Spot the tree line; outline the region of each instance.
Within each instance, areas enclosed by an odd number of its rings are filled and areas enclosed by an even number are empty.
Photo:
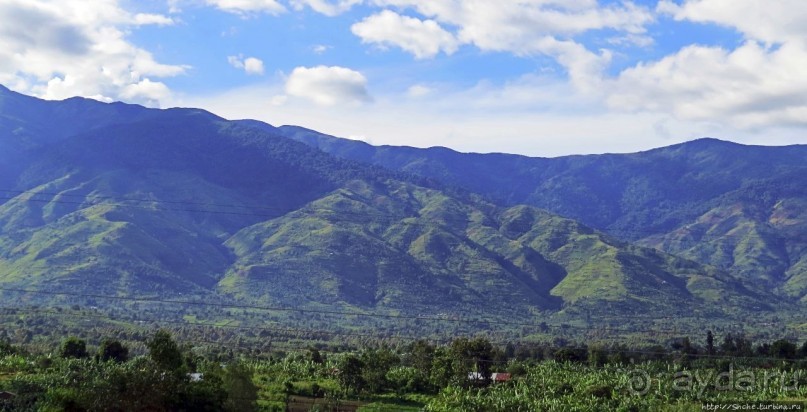
[[[728,364],[767,368],[773,365],[803,368],[807,363],[807,344],[783,339],[755,344],[740,334],[727,333],[719,339],[709,330],[700,346],[687,337],[670,339],[665,346],[629,347],[622,344],[517,343],[495,344],[485,337],[460,337],[446,344],[438,344],[424,340],[395,345],[368,345],[357,349],[333,350],[323,346],[312,346],[303,350],[235,354],[219,351],[202,352],[199,347],[178,344],[169,331],[159,330],[145,341],[145,355],[131,356],[127,344],[114,338],[106,338],[92,351],[82,338],[65,338],[54,352],[46,354],[29,354],[21,347],[0,340],[0,379],[0,389],[15,394],[11,399],[0,400],[0,411],[39,410],[92,411],[98,410],[247,411],[259,408],[258,398],[262,399],[262,410],[283,410],[290,396],[341,399],[366,399],[381,395],[403,397],[416,393],[445,400],[445,391],[485,391],[494,386],[493,373],[507,373],[509,380],[526,379],[538,366],[549,363],[581,366],[593,370],[655,362],[674,364],[684,367],[726,368]]]

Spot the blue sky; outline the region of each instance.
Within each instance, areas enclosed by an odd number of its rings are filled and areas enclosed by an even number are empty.
[[[539,156],[642,150],[707,136],[753,144],[807,144],[807,7],[799,0],[670,0],[638,2],[579,0],[153,0],[0,0],[0,82],[15,90],[53,100],[78,95],[106,101],[120,100],[158,107],[186,106],[201,107],[228,118],[255,118],[275,125],[296,124],[331,134],[382,144],[426,146],[442,145],[464,151],[520,153]]]

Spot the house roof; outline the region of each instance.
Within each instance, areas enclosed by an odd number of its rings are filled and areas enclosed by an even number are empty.
[[[495,381],[501,382],[505,381],[509,381],[511,378],[511,374],[509,373],[493,373],[491,377],[492,380]]]

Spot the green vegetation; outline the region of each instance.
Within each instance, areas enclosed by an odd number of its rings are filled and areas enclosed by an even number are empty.
[[[747,282],[778,293],[786,298],[807,300],[807,243],[803,235],[807,229],[807,189],[803,176],[807,175],[807,146],[769,147],[747,146],[711,139],[703,139],[635,154],[572,156],[547,159],[504,154],[465,154],[442,148],[419,149],[387,146],[375,147],[362,142],[337,138],[295,126],[284,126],[274,130],[284,135],[337,156],[416,174],[480,193],[503,205],[528,204],[577,220],[616,237],[731,271]]]
[[[685,338],[664,347],[629,348],[617,345],[495,345],[485,338],[460,338],[442,346],[423,341],[397,346],[367,346],[354,351],[334,351],[312,347],[300,350],[264,353],[254,351],[226,356],[202,350],[203,346],[181,348],[168,332],[161,329],[148,340],[149,351],[124,362],[54,357],[49,353],[29,353],[23,348],[4,343],[0,359],[0,390],[13,394],[6,399],[0,397],[0,411],[104,411],[109,410],[192,411],[215,410],[232,411],[339,410],[378,411],[598,411],[693,410],[708,402],[807,402],[807,375],[803,374],[807,353],[799,352],[795,343],[785,339],[754,345],[742,336],[726,335],[718,347],[699,347]]]
[[[129,349],[117,340],[109,339],[104,339],[101,343],[98,349],[98,359],[101,361],[113,361],[121,363],[127,361],[129,357]]]
[[[60,357],[67,359],[72,358],[80,359],[88,357],[88,353],[86,347],[86,342],[75,337],[70,337],[63,342],[61,348],[60,353]]]
[[[166,350],[165,346],[176,348],[176,344],[167,332],[161,331],[148,343],[154,350],[147,357],[139,356],[127,361],[117,361],[97,359],[54,358],[47,354],[27,354],[23,351],[0,358],[0,373],[10,375],[0,382],[0,388],[14,394],[8,399],[0,399],[0,411],[104,411],[115,410],[138,411],[247,411],[255,409],[256,391],[250,380],[253,373],[235,362],[224,367],[200,358],[184,359],[179,351]],[[188,370],[199,370],[201,379],[189,374]]]

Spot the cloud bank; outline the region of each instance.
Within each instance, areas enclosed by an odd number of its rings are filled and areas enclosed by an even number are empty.
[[[61,99],[73,96],[83,96],[106,101],[123,100],[155,106],[170,96],[169,88],[158,79],[176,76],[186,72],[187,66],[164,64],[156,61],[151,53],[130,43],[126,38],[127,28],[149,25],[170,25],[175,22],[170,17],[151,14],[132,14],[123,9],[116,0],[100,0],[89,2],[81,0],[46,1],[42,0],[5,0],[0,3],[0,19],[3,23],[0,29],[0,82],[16,90],[48,99]]]

